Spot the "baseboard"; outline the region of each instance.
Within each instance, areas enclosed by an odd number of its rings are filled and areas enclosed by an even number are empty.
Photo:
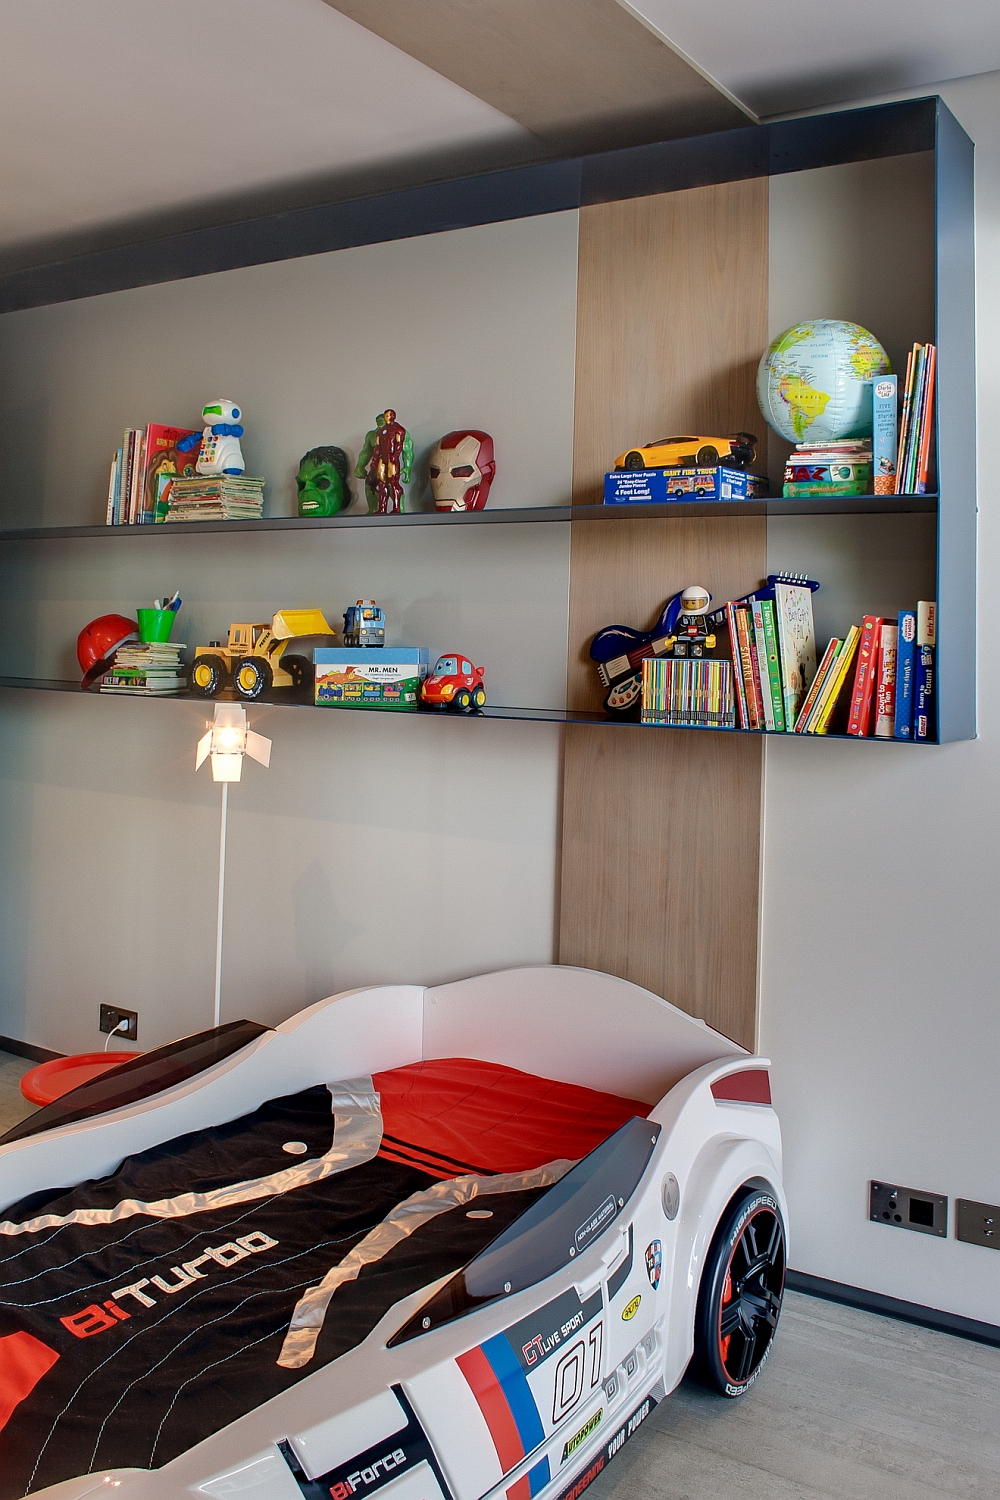
[[[846,1305],[996,1347],[1000,1347],[1000,1326],[995,1325],[834,1281],[789,1269],[786,1275],[786,1285],[789,1289],[822,1299]]]
[[[64,1054],[0,1035],[0,1050],[16,1056],[40,1063],[57,1059],[65,1055]]]

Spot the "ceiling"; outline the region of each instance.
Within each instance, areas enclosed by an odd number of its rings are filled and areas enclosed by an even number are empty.
[[[0,0],[0,52],[5,76],[0,98],[0,272],[187,229],[491,166],[740,125],[751,111],[764,116],[1000,68],[1000,4],[995,0],[841,0],[837,6],[782,0],[608,0],[252,0],[51,0]]]

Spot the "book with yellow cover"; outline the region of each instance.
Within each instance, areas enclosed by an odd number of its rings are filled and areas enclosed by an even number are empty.
[[[837,656],[833,670],[830,672],[828,685],[824,687],[816,706],[813,726],[808,732],[819,734],[826,734],[846,679],[854,661],[861,636],[861,626],[852,625]]]

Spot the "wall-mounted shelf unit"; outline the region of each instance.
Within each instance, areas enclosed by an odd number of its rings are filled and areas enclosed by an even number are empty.
[[[107,528],[65,501],[55,482],[35,513],[26,504],[30,475],[9,489],[0,541],[13,566],[29,569],[44,555],[71,572],[67,556],[95,557],[77,542],[157,536],[272,535],[274,556],[298,532],[382,531],[372,553],[401,531],[444,526],[451,550],[459,529],[569,523],[568,707],[556,709],[490,706],[485,717],[562,724],[563,813],[557,957],[632,978],[752,1045],[755,1015],[763,743],[774,736],[719,730],[601,735],[600,689],[585,650],[595,630],[615,619],[644,628],[675,588],[699,580],[722,602],[754,588],[773,563],[798,566],[801,553],[838,559],[851,620],[872,607],[881,570],[899,593],[916,577],[938,603],[938,723],[941,742],[975,736],[976,540],[973,145],[941,101],[930,98],[786,121],[446,182],[201,231],[0,276],[0,314],[362,247],[570,212],[577,214],[576,359],[572,505],[488,509],[467,517],[421,511],[389,518],[353,514],[314,522],[283,515],[257,521]],[[913,160],[927,173],[921,234],[934,282],[919,324],[905,334],[938,344],[937,495],[622,508],[600,507],[602,475],[612,455],[658,431],[761,431],[754,392],[754,368],[768,340],[769,195],[796,176]],[[899,305],[901,278],[893,268],[909,254],[894,218],[887,234],[879,221],[846,226]],[[166,544],[98,550],[131,578]],[[73,692],[77,684],[28,676],[0,678],[0,687]],[[510,619],[506,597],[492,624],[499,651]],[[534,555],[543,537],[513,534],[510,541]],[[36,543],[66,542],[50,553]],[[204,555],[223,556],[214,540]]]

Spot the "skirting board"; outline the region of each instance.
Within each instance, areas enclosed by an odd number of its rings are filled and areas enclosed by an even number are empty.
[[[57,1059],[65,1055],[54,1051],[0,1035],[0,1051],[40,1063]]]
[[[786,1287],[798,1292],[892,1318],[995,1347],[1000,1347],[1000,1326],[973,1319],[789,1269],[786,1274]]]

